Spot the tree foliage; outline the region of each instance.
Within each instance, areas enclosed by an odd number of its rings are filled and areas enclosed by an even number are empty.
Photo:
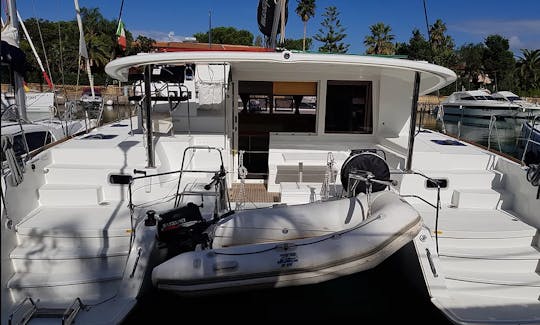
[[[325,8],[324,19],[321,24],[322,26],[314,37],[315,40],[324,43],[319,49],[320,52],[333,53],[347,53],[348,49],[350,45],[342,42],[342,40],[348,35],[343,32],[347,29],[343,27],[339,18],[339,12],[335,6],[330,6]]]
[[[521,55],[518,59],[515,70],[515,74],[519,82],[519,86],[525,93],[538,96],[540,93],[540,49],[533,50],[523,49],[521,51]]]
[[[459,81],[461,85],[466,85],[466,88],[470,89],[474,87],[474,83],[475,83],[479,75],[485,75],[485,70],[483,60],[484,54],[486,49],[484,45],[480,43],[478,44],[469,43],[460,47],[457,54],[459,65],[456,69],[458,73],[460,79]]]
[[[30,18],[23,21],[39,56],[47,71],[47,66],[51,69],[50,77],[55,84],[76,84],[79,74],[79,84],[88,84],[89,80],[79,64],[79,30],[74,10],[73,19],[69,21],[60,21],[54,22],[42,19]],[[86,8],[82,7],[81,14],[84,34],[95,84],[104,84],[107,77],[104,71],[105,64],[122,52],[117,43],[116,35],[117,21],[105,19],[97,8]],[[41,71],[29,44],[21,28],[19,28],[21,42],[20,46],[26,55],[28,66],[25,80],[29,82],[44,83]],[[128,44],[127,53],[137,53],[131,47],[132,35],[129,31],[125,31]],[[42,39],[45,46],[45,53],[42,44]]]
[[[246,30],[238,30],[233,27],[217,27],[211,29],[211,42],[217,44],[245,45],[253,45],[254,37],[252,33]],[[208,32],[201,32],[194,34],[194,36],[198,42],[205,43],[209,43],[209,36]]]
[[[148,53],[152,52],[155,41],[154,39],[142,35],[138,35],[137,37],[132,44],[130,48],[126,50],[126,55],[131,55],[139,53]]]
[[[407,55],[409,59],[414,60],[420,60],[429,61],[431,54],[431,48],[429,43],[420,32],[418,29],[414,29],[411,37],[408,44],[404,43],[398,43],[396,46],[396,54],[401,55]]]
[[[515,64],[515,60],[511,51],[509,51],[509,41],[501,36],[499,35],[489,35],[484,42],[486,47],[483,58],[485,70],[495,81],[498,88],[501,89],[511,89],[513,86],[513,71]]]
[[[297,50],[302,51],[309,50],[311,47],[312,40],[311,38],[303,39],[288,39],[286,38],[284,43],[279,46],[288,50]],[[305,50],[304,48],[305,45]]]
[[[379,22],[371,26],[370,27],[371,35],[365,36],[364,43],[368,48],[366,52],[368,54],[387,55],[391,55],[395,54],[395,46],[393,42],[392,42],[395,38],[394,34],[390,34],[391,30],[391,27],[381,22]]]
[[[454,49],[455,45],[452,37],[446,34],[447,29],[445,24],[443,23],[441,19],[437,19],[435,23],[430,26],[429,34],[430,36],[429,41],[431,48],[431,58],[429,61],[434,63],[440,65],[448,67],[454,67],[457,62],[457,57]]]

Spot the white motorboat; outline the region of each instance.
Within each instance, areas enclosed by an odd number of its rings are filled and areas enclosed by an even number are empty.
[[[29,91],[25,93],[25,102],[27,109],[27,117],[29,121],[33,121],[42,120],[48,118],[52,115],[56,114],[55,92],[47,92]],[[13,93],[2,93],[2,96],[5,101],[3,106],[9,106],[15,104],[15,99]]]
[[[101,104],[103,100],[103,98],[100,90],[95,89],[93,94],[91,88],[89,87],[85,87],[82,92],[82,94],[79,100],[84,103],[93,104]]]
[[[443,110],[443,116],[473,117],[478,118],[491,118],[492,116],[496,118],[515,118],[521,110],[519,105],[511,102],[501,101],[496,100],[490,93],[485,90],[471,90],[469,91],[458,91],[451,94],[442,102],[440,106]]]
[[[517,113],[516,117],[526,119],[532,120],[536,116],[540,115],[540,106],[538,103],[534,103],[524,99],[513,93],[509,91],[499,91],[492,94],[492,96],[495,100],[508,103],[513,103],[519,105],[522,109]]]

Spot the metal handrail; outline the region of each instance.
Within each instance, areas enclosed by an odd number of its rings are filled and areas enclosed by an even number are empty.
[[[391,171],[390,174],[401,174],[399,175],[411,174],[418,175],[428,180],[437,186],[437,200],[436,204],[433,204],[421,197],[417,195],[404,195],[400,194],[401,197],[410,197],[420,199],[420,200],[436,209],[435,230],[435,237],[437,254],[439,254],[438,235],[439,211],[441,209],[440,196],[440,185],[438,181],[423,174],[419,172],[413,171]]]
[[[537,121],[540,121],[540,115],[537,115],[531,122],[531,129],[528,136],[526,141],[525,144],[524,150],[521,158],[521,162],[524,163],[526,153],[527,153],[529,143],[532,142],[536,144],[540,144],[534,140],[531,139],[534,131],[534,127],[535,127]]]
[[[499,132],[496,123],[497,119],[495,115],[492,114],[490,118],[489,126],[488,139],[488,150],[490,150],[491,143],[491,139],[493,128],[496,130],[496,139],[498,143],[499,148],[499,152],[502,152],[502,148],[500,142]]]
[[[190,146],[184,149],[180,171],[179,169],[179,175],[176,193],[175,196],[175,201],[174,206],[177,207],[180,203],[180,187],[183,173],[187,172],[198,173],[213,173],[217,174],[223,172],[225,173],[224,168],[224,162],[222,154],[221,148],[214,147],[208,146]],[[184,165],[187,151],[192,149],[195,153],[196,150],[214,150],[218,152],[220,157],[221,165],[221,170],[217,172],[214,170],[184,170]],[[227,188],[225,185],[225,194],[227,201],[229,211],[232,211],[229,196],[227,192]],[[215,208],[217,209],[217,200],[220,198],[216,194],[216,204]],[[215,179],[214,179],[211,184],[216,180],[216,184],[221,183]]]

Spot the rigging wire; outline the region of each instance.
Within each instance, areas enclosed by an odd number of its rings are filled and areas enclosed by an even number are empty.
[[[40,27],[39,18],[37,18],[34,0],[32,0],[32,4],[34,13],[35,18],[36,16],[36,21],[39,34],[42,47],[43,54],[45,59],[47,70],[49,78],[53,87],[53,92],[54,90],[54,83],[52,77],[48,60],[47,53],[45,49],[42,32]]]
[[[62,47],[63,49],[62,43],[61,30],[61,26],[60,21],[57,22],[58,30],[59,41],[60,67],[60,72],[62,80],[62,85],[64,85],[64,93],[65,91],[65,78],[64,73],[63,56]],[[59,9],[61,8],[60,4],[60,0],[58,1],[58,5]],[[67,97],[67,93],[65,93],[66,99]]]

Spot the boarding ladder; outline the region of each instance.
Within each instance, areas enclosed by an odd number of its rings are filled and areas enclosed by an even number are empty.
[[[32,320],[41,319],[47,319],[51,320],[55,319],[60,320],[62,325],[66,325],[73,324],[79,312],[81,312],[85,307],[80,298],[76,298],[70,306],[66,309],[60,308],[50,308],[38,307],[39,299],[35,301],[32,297],[27,297],[17,306],[9,317],[8,322],[9,325],[20,325],[26,324]]]

